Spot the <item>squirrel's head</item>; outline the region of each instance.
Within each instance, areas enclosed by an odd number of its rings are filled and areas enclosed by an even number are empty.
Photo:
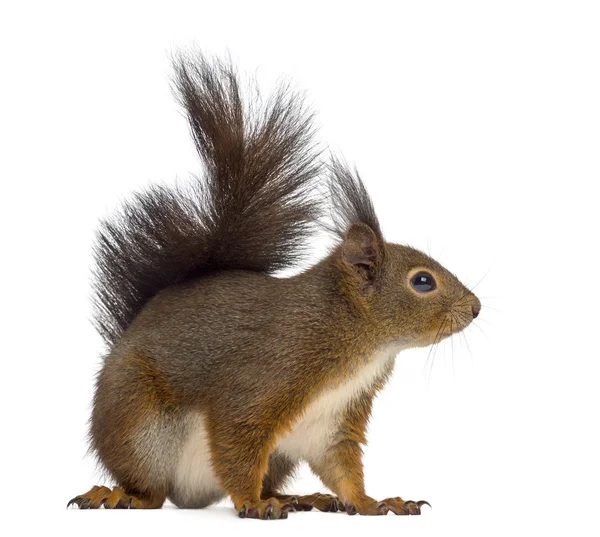
[[[355,304],[372,320],[374,328],[383,338],[413,347],[433,344],[467,327],[480,312],[481,306],[479,299],[450,272],[429,256],[411,247],[385,242],[381,235],[364,223],[355,223],[349,227],[339,250],[346,289]]]

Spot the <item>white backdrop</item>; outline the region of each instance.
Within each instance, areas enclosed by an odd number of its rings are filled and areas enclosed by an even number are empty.
[[[598,535],[599,424],[598,284],[598,182],[600,171],[600,10],[596,2],[563,1],[443,2],[303,2],[5,2],[0,11],[0,146],[2,278],[1,472],[2,527],[15,524],[14,534],[54,530],[63,535],[103,535],[129,532],[142,535],[240,533],[305,535],[309,532],[397,535]],[[168,508],[155,512],[65,511],[66,501],[102,480],[86,450],[85,436],[94,376],[100,365],[101,342],[90,327],[89,286],[90,248],[96,223],[132,191],[154,181],[171,181],[199,170],[186,125],[169,91],[169,54],[193,43],[209,53],[229,52],[242,71],[255,74],[267,90],[282,74],[292,79],[316,108],[323,138],[357,165],[371,193],[388,240],[410,244],[429,252],[468,284],[482,297],[483,312],[463,338],[459,335],[439,347],[431,370],[426,366],[427,350],[406,351],[398,357],[394,377],[376,402],[365,460],[369,494],[381,498],[392,495],[429,500],[434,507],[419,517],[350,517],[344,514],[298,513],[281,522],[239,520],[228,502],[199,512]],[[296,493],[325,490],[305,466],[289,490]]]

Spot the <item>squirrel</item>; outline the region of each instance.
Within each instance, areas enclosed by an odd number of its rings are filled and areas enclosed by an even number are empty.
[[[391,375],[396,355],[403,349],[428,346],[466,328],[481,310],[480,300],[449,271],[418,249],[385,241],[372,202],[358,173],[337,157],[326,157],[315,139],[314,114],[302,96],[283,83],[265,100],[255,91],[247,102],[240,77],[231,62],[196,53],[175,56],[173,88],[185,113],[204,172],[186,186],[151,186],[124,203],[120,212],[101,221],[94,247],[94,323],[108,346],[96,381],[89,435],[91,449],[118,487],[97,486],[69,501],[81,508],[161,508],[167,498],[180,508],[203,508],[229,496],[241,518],[284,519],[289,512],[315,509],[365,515],[417,515],[427,502],[388,498],[379,502],[365,493],[362,453],[374,397]],[[301,460],[306,462],[332,494],[292,495],[281,491]],[[321,225],[336,239],[323,259],[293,276],[282,277],[279,271],[299,265]]]

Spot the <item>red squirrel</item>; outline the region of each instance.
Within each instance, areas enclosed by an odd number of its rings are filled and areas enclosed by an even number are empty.
[[[299,95],[282,86],[266,100],[254,93],[249,103],[243,98],[240,80],[232,64],[198,54],[176,58],[174,87],[186,113],[194,142],[203,165],[203,174],[186,187],[153,186],[126,202],[119,213],[102,222],[95,246],[95,322],[108,347],[96,384],[90,431],[91,448],[118,487],[97,486],[68,502],[82,508],[160,508],[167,499],[182,508],[202,508],[229,496],[240,518],[285,519],[290,511],[317,509],[365,515],[417,515],[424,503],[396,497],[377,501],[365,492],[361,455],[374,397],[392,373],[396,354],[403,349],[428,346],[464,329],[480,313],[481,303],[455,276],[425,253],[385,240],[370,198],[358,174],[339,159],[324,159],[315,138],[312,113]],[[337,240],[325,258],[297,275],[285,278],[273,275],[301,261],[317,228],[324,224]],[[281,490],[299,462],[304,460],[333,494],[289,495]]]

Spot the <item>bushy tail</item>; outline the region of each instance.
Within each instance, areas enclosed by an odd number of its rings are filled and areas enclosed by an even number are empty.
[[[306,243],[320,214],[319,199],[312,193],[322,168],[314,139],[312,116],[300,97],[283,85],[265,102],[255,92],[253,101],[247,104],[242,101],[240,83],[231,64],[199,56],[193,57],[180,56],[175,63],[175,89],[186,112],[196,147],[204,168],[204,174],[185,189],[156,186],[134,196],[117,215],[100,223],[95,250],[96,265],[94,290],[95,324],[109,346],[115,342],[150,298],[168,285],[214,271],[226,269],[244,269],[269,273],[291,266],[304,255]]]

